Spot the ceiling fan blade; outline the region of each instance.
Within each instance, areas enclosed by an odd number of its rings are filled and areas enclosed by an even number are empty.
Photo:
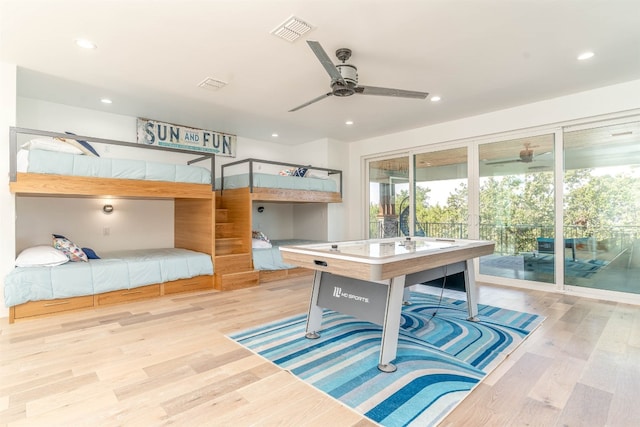
[[[513,163],[522,162],[522,160],[520,159],[513,159],[509,160],[506,160],[490,162],[486,162],[485,165],[495,165]]]
[[[389,96],[398,97],[420,99],[425,99],[429,94],[426,92],[413,91],[397,89],[376,87],[370,86],[363,86],[361,85],[354,88],[356,93],[367,95]]]
[[[305,103],[290,110],[288,111],[290,112],[294,112],[314,103],[324,99],[332,95],[332,92],[327,92],[329,93],[324,94]]]
[[[346,86],[346,83],[338,70],[335,65],[322,47],[318,41],[312,41],[308,40],[307,42],[310,47],[325,69],[331,77],[332,81],[338,81]]]

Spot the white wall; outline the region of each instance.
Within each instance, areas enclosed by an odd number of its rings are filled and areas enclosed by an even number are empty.
[[[350,170],[355,169],[350,158],[349,144],[340,141],[328,139],[327,144],[327,163],[332,168],[342,170],[343,198],[343,203],[333,203],[328,205],[327,223],[328,229],[327,241],[340,241],[345,240],[348,236],[347,230],[353,226],[347,219],[347,213],[351,209],[357,210],[358,206],[356,203],[360,194],[362,193],[362,187],[350,186],[346,185],[350,178]]]
[[[364,180],[363,157],[401,150],[414,150],[431,144],[464,139],[471,139],[499,133],[586,119],[598,120],[615,113],[637,114],[640,107],[640,79],[630,82],[610,86],[485,114],[360,141],[349,145],[349,169],[345,182],[350,196],[347,202],[349,227],[346,231],[346,239],[359,239],[364,237],[364,219],[368,210],[364,203],[363,188],[367,188]]]
[[[14,205],[15,197],[9,192],[9,165],[8,161],[9,145],[9,127],[16,125],[16,82],[17,68],[14,64],[0,63],[0,159],[4,159],[0,164],[0,277],[4,278],[5,275],[13,269],[15,257],[14,243],[15,239]],[[0,283],[0,317],[8,317],[8,310],[4,305],[4,283]]]
[[[327,204],[300,204],[293,207],[294,222],[293,220],[294,230],[291,237],[298,239],[306,239],[323,241],[328,240],[329,225],[329,221],[327,213],[328,208]]]
[[[272,203],[254,202],[252,208],[252,230],[261,231],[271,240],[278,239],[290,239],[293,235],[293,211],[292,204],[282,203]],[[258,212],[258,207],[264,207],[263,212]]]
[[[44,244],[51,245],[53,233],[63,235],[79,246],[93,248],[99,255],[106,251],[132,249],[165,248],[174,246],[173,201],[163,200],[101,199],[42,197],[25,197],[21,196],[16,198],[16,253],[32,246]],[[105,214],[102,209],[107,202],[115,208],[111,214]]]

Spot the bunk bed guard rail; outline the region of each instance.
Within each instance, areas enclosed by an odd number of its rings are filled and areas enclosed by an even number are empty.
[[[212,192],[215,192],[215,154],[203,153],[197,151],[150,145],[113,140],[86,136],[52,132],[25,128],[14,127],[10,127],[10,142],[9,146],[10,156],[10,182],[16,182],[17,176],[17,161],[18,143],[17,139],[18,134],[52,137],[53,138],[65,138],[79,140],[85,140],[94,143],[124,146],[136,148],[160,150],[186,154],[199,155],[197,158],[187,161],[187,165],[210,159],[211,175],[211,184]]]
[[[253,178],[254,172],[253,168],[255,163],[261,164],[265,164],[298,168],[307,168],[319,171],[327,172],[330,175],[338,174],[339,180],[339,191],[341,199],[343,194],[342,175],[342,171],[340,170],[319,167],[315,167],[310,165],[303,165],[291,163],[256,159],[254,158],[249,158],[224,164],[221,167],[221,179],[220,186],[221,194],[224,190],[224,183],[225,167],[230,167],[239,165],[244,163],[248,163],[249,171],[248,173],[249,177],[249,191],[253,193]]]

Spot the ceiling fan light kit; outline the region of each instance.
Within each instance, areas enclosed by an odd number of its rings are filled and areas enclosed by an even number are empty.
[[[331,78],[330,86],[331,91],[309,101],[288,111],[294,112],[330,96],[345,97],[357,94],[400,97],[403,98],[424,99],[428,96],[427,92],[412,91],[397,89],[378,87],[358,85],[358,74],[356,66],[345,62],[351,57],[352,51],[346,48],[341,48],[336,51],[336,57],[342,62],[334,65],[332,61],[320,44],[316,41],[306,41]]]

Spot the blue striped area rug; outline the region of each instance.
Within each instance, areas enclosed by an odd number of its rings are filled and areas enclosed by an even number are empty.
[[[403,308],[397,356],[394,362],[398,371],[391,373],[382,373],[377,368],[382,330],[380,326],[329,310],[324,311],[321,338],[313,340],[305,339],[306,314],[292,317],[233,334],[229,337],[374,421],[384,426],[434,426],[445,416],[493,369],[527,337],[544,320],[540,316],[484,305],[479,306],[479,322],[468,321],[465,301],[431,295],[413,292],[411,299],[412,305]]]

